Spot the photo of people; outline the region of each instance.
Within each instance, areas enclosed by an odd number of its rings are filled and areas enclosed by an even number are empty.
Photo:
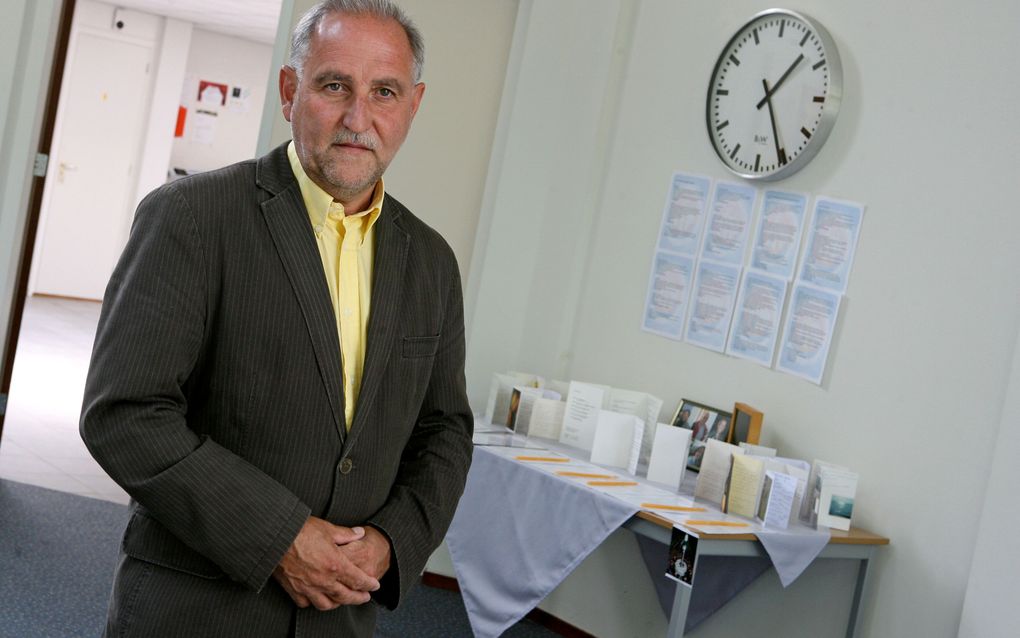
[[[693,586],[693,580],[695,571],[698,540],[697,536],[679,528],[673,528],[672,533],[669,556],[669,562],[667,567],[666,576],[679,582],[689,587]]]
[[[726,442],[729,438],[732,420],[732,415],[712,407],[687,400],[682,400],[673,419],[673,426],[688,428],[692,430],[691,444],[687,461],[687,468],[697,471],[700,469],[701,461],[705,451],[705,447],[709,439],[715,439]]]

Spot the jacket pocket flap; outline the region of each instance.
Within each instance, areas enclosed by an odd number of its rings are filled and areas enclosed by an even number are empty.
[[[433,336],[411,337],[403,337],[402,352],[403,357],[408,358],[430,357],[435,355],[438,349],[440,335]]]

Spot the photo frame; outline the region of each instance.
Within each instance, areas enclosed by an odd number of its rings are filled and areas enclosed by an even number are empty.
[[[764,416],[762,412],[746,404],[737,402],[734,406],[730,438],[728,442],[734,445],[745,443],[753,445],[759,445],[762,424]]]
[[[711,406],[682,398],[679,404],[671,422],[673,426],[692,430],[690,451],[687,460],[687,468],[695,471],[699,471],[707,440],[713,438],[727,443],[731,436],[733,417],[730,413]]]

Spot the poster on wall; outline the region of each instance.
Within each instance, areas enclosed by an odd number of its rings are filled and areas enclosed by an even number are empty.
[[[785,323],[776,369],[808,380],[820,385],[824,373],[842,296],[832,292],[799,283],[793,289],[790,306]]]
[[[200,104],[209,107],[225,106],[227,101],[228,87],[226,84],[212,82],[205,80],[200,80],[198,86],[198,92],[197,99]]]
[[[849,275],[853,262],[864,210],[862,205],[820,197],[815,202],[811,225],[809,230],[807,247],[803,258],[799,276],[800,281],[819,287],[842,293],[846,292]]]
[[[705,221],[706,206],[712,181],[706,177],[677,172],[673,174],[660,229],[658,248],[666,251],[695,256],[698,250]]]
[[[750,265],[751,268],[790,280],[793,276],[802,236],[803,225],[807,204],[807,196],[800,193],[772,190],[766,190],[762,199],[760,219],[755,235]]]
[[[246,113],[250,110],[251,94],[251,90],[245,87],[235,86],[230,88],[230,93],[227,102],[227,107],[229,111],[236,113]]]
[[[191,142],[198,144],[211,145],[215,142],[218,114],[215,112],[202,109],[196,109],[192,118],[191,131]]]
[[[754,271],[748,270],[744,276],[735,310],[727,348],[727,354],[753,361],[767,367],[771,367],[778,337],[781,317],[786,296],[787,284],[785,280]]]
[[[717,182],[708,215],[701,258],[734,265],[743,265],[745,250],[751,226],[757,190],[749,185],[727,182]]]
[[[693,272],[694,262],[693,258],[660,251],[655,254],[652,272],[649,280],[642,329],[672,339],[681,339]]]
[[[740,267],[703,261],[698,264],[691,303],[690,314],[685,333],[686,342],[719,352],[724,351],[737,291],[741,271]]]

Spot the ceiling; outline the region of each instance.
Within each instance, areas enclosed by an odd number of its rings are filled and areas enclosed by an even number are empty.
[[[279,14],[282,0],[112,0],[115,5],[125,8],[162,16],[166,16],[193,23],[198,28],[219,33],[236,36],[263,43],[272,44],[275,38]]]

